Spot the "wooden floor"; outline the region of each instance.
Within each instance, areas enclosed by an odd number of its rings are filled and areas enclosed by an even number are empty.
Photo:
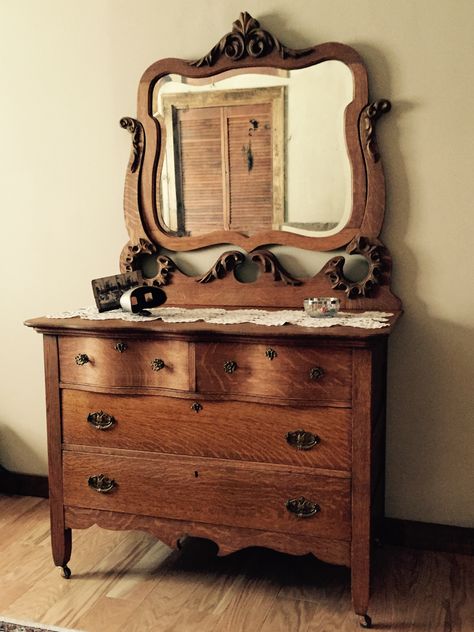
[[[360,629],[351,609],[349,573],[347,569],[323,565],[311,556],[293,557],[262,549],[250,549],[222,558],[216,557],[213,543],[198,539],[187,540],[181,552],[173,551],[147,534],[105,531],[95,527],[73,533],[72,578],[68,582],[52,564],[50,553],[48,502],[37,498],[0,496],[0,617],[31,621],[91,632],[341,632]],[[416,551],[393,547],[377,551],[370,613],[374,622],[374,629],[437,632],[474,632],[474,557]]]

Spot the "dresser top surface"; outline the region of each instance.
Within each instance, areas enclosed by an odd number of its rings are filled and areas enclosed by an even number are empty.
[[[78,318],[65,318],[67,319],[41,317],[27,320],[24,325],[34,328],[41,333],[60,335],[85,335],[104,336],[125,335],[147,337],[159,337],[163,336],[195,340],[202,338],[228,337],[295,339],[293,338],[314,339],[327,339],[351,342],[355,341],[366,342],[388,336],[393,330],[395,324],[402,313],[397,311],[390,318],[387,326],[375,329],[367,329],[344,326],[336,326],[316,328],[303,327],[289,324],[278,326],[255,325],[250,323],[219,325],[207,323],[202,321],[191,323],[166,323],[160,320],[154,320],[146,322],[135,322],[120,320],[90,320]]]

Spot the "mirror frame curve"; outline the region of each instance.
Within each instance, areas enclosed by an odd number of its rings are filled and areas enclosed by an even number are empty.
[[[375,134],[375,122],[381,115],[390,110],[390,102],[384,99],[369,103],[367,70],[359,54],[351,47],[340,43],[330,42],[299,50],[293,50],[286,47],[247,13],[242,13],[229,32],[201,59],[193,61],[174,58],[162,59],[152,64],[143,74],[138,88],[137,118],[124,117],[119,123],[132,134],[132,149],[125,182],[124,207],[126,225],[131,245],[145,242],[174,251],[188,251],[220,244],[231,244],[249,251],[269,244],[287,245],[310,250],[328,251],[347,246],[359,233],[377,239],[381,231],[385,209],[385,186],[383,170]],[[230,70],[257,68],[271,68],[294,70],[309,67],[329,60],[341,61],[350,69],[353,79],[353,99],[345,108],[345,136],[352,177],[352,204],[350,216],[343,227],[336,234],[308,236],[280,230],[266,230],[248,235],[234,230],[219,230],[193,236],[178,236],[164,224],[158,202],[158,175],[161,171],[165,146],[165,131],[154,114],[155,88],[159,80],[167,75],[176,74],[191,78],[206,79]]]

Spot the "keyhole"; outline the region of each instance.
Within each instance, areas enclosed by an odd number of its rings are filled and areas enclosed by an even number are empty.
[[[195,470],[194,474],[195,478],[198,478],[199,475],[197,470],[196,472]]]

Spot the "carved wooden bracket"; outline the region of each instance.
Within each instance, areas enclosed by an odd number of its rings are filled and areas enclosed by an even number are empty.
[[[129,117],[123,117],[120,121],[121,127],[132,133],[132,144],[133,160],[131,161],[130,172],[135,173],[139,165],[143,147],[144,132],[141,123],[136,119]]]
[[[353,299],[361,297],[367,297],[371,295],[377,286],[381,285],[383,281],[383,273],[388,270],[390,258],[386,252],[386,250],[382,243],[378,241],[372,241],[367,237],[359,235],[352,240],[345,250],[349,254],[360,254],[365,258],[368,264],[368,272],[364,279],[357,282],[353,282],[347,279],[344,275],[343,268],[346,259],[342,256],[334,257],[327,263],[323,269],[325,275],[330,279],[332,289],[343,290],[349,299]]]
[[[381,99],[370,104],[364,109],[363,118],[365,137],[365,143],[367,151],[374,162],[378,162],[380,159],[380,155],[376,139],[375,128],[375,123],[383,114],[388,113],[391,109],[391,102],[385,99]]]
[[[275,255],[271,252],[261,248],[260,250],[256,250],[251,253],[251,260],[258,264],[262,272],[272,274],[273,280],[278,282],[280,281],[287,285],[295,286],[299,286],[302,282],[289,274],[280,263]]]
[[[215,280],[224,278],[227,274],[245,261],[245,254],[239,251],[227,251],[221,254],[211,269],[204,275],[195,280],[199,283],[209,283]]]
[[[267,31],[261,28],[259,22],[247,12],[242,12],[238,20],[233,23],[232,31],[228,33],[203,57],[197,60],[189,62],[190,65],[198,67],[207,66],[213,66],[223,55],[235,61],[249,56],[255,58],[266,56],[276,50],[283,59],[290,57],[297,58],[309,54],[312,50],[311,48],[296,50],[291,49],[283,45],[277,38]]]

